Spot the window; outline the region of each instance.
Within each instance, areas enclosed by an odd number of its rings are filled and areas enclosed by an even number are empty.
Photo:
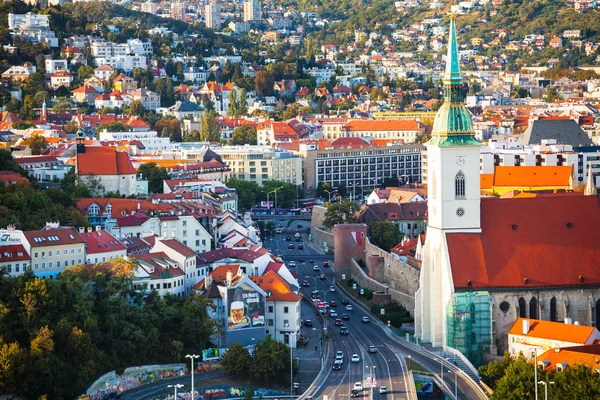
[[[268,322],[268,326],[273,326],[273,319],[269,319]]]
[[[187,236],[187,232],[185,229],[183,232],[183,237],[186,237]]]
[[[268,306],[268,312],[271,313],[273,312],[273,306]]]
[[[202,245],[205,246],[206,245],[206,241],[204,238],[202,241]]]
[[[284,307],[284,313],[288,313],[289,311],[289,307],[285,306],[287,307]]]
[[[461,170],[456,174],[455,179],[455,199],[465,199],[465,177]]]
[[[96,205],[94,204],[89,207],[89,216],[97,216],[99,212],[99,207]]]
[[[537,319],[538,317],[538,308],[537,299],[534,297],[532,297],[529,304],[529,318],[533,319]]]
[[[556,298],[554,297],[553,296],[550,302],[550,321],[557,321],[557,315]]]
[[[37,263],[34,265],[34,269],[37,270],[39,269],[39,265]]]
[[[200,231],[201,230],[197,229],[195,234],[197,235],[195,236],[199,236],[200,235]]]
[[[61,262],[59,261],[57,261],[57,267],[60,268],[61,266]]]
[[[53,255],[52,251],[49,251],[49,257],[52,257],[52,253]]]
[[[44,263],[46,262],[42,263],[42,269],[45,269],[46,267],[46,263]]]
[[[51,268],[53,267],[53,263],[51,262],[50,261],[48,267]]]
[[[200,245],[200,241],[198,240],[196,240],[196,246],[199,246]]]
[[[80,248],[78,248],[78,254],[81,254],[82,253],[82,249]]]
[[[71,250],[71,254],[74,254],[75,253],[75,249],[73,247]]]
[[[289,320],[284,320],[284,327],[289,327]]]

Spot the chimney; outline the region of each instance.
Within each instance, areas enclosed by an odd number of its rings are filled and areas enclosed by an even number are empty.
[[[522,321],[523,335],[527,335],[530,329],[530,321],[527,319],[525,319]]]
[[[570,318],[564,318],[564,323],[567,324],[572,324],[572,319]]]
[[[88,233],[91,233],[92,231],[92,227],[88,227],[87,230]]]
[[[233,275],[231,271],[228,271],[226,275],[226,282],[228,287],[231,286],[233,277]]]
[[[85,232],[85,228],[83,227],[79,227],[79,233],[84,233]]]
[[[101,227],[100,225],[96,225],[95,227],[95,231],[97,232],[101,231]]]
[[[137,204],[137,210],[140,210],[141,208],[141,204],[139,201]]]

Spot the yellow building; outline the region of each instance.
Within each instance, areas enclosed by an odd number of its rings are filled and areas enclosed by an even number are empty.
[[[542,191],[565,190],[571,189],[570,179],[572,174],[572,166],[496,166],[493,174],[480,174],[480,189],[482,195],[503,195],[512,191],[529,192]]]

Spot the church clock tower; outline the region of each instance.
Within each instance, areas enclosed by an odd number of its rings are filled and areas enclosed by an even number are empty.
[[[450,24],[446,68],[443,80],[444,84],[444,101],[435,118],[431,138],[426,144],[428,161],[428,183],[429,187],[428,202],[429,229],[433,228],[448,232],[480,232],[480,143],[475,139],[471,113],[465,108],[455,28],[455,16],[452,14]]]

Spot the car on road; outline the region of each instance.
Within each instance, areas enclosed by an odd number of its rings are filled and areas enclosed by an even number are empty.
[[[319,299],[319,294],[317,290],[314,290],[311,294],[311,298],[314,299]]]
[[[363,316],[361,320],[364,323],[368,323],[370,322],[368,317],[367,316]]]
[[[335,292],[336,291],[335,286],[330,286],[330,292]]]
[[[314,265],[312,269],[314,270],[312,271],[320,271],[320,268],[316,265]]]
[[[296,267],[296,262],[294,261],[290,261],[288,264],[288,266],[294,268],[292,267]]]
[[[282,230],[278,228],[279,229],[277,229],[274,231],[278,234],[281,234],[282,232]]]
[[[304,248],[303,244],[301,243],[299,243],[297,248],[300,250],[303,250]]]
[[[345,327],[341,327],[340,332],[341,335],[348,335],[348,333],[349,333],[347,328]]]
[[[351,311],[353,310],[353,306],[351,304],[347,304],[349,305],[346,305],[346,309],[347,311]]]
[[[300,224],[298,224],[297,227],[298,229],[302,229],[302,225]]]
[[[350,318],[349,314],[345,313],[342,314],[342,319],[345,320],[349,320]]]
[[[381,386],[379,389],[379,394],[386,394],[387,392],[387,387],[385,386]]]
[[[374,345],[370,345],[369,348],[369,353],[376,353],[377,351],[376,347]]]
[[[336,351],[336,358],[342,358],[342,360],[344,356],[343,351]]]
[[[279,228],[283,228],[284,224],[283,226],[283,223],[279,223],[278,226]]]
[[[351,362],[355,363],[360,362],[360,358],[358,354],[353,354],[351,358]]]
[[[351,394],[351,398],[355,398],[359,396],[359,391],[354,389],[352,389]]]
[[[344,305],[348,305],[349,303],[349,301],[348,300],[344,298],[345,299],[342,299],[341,303]]]
[[[337,312],[335,310],[331,310],[330,312],[330,316],[333,318],[337,318],[338,316]]]
[[[321,273],[319,276],[320,281],[321,280],[325,280],[326,279],[325,274]]]
[[[313,325],[312,320],[308,319],[306,320],[304,320],[304,326],[308,327],[312,327]]]
[[[343,324],[342,320],[338,318],[335,321],[335,325],[338,326],[342,326]]]
[[[335,370],[340,370],[342,366],[342,364],[339,360],[335,360],[332,366],[332,369]]]
[[[290,236],[286,236],[285,240],[287,241],[291,241],[291,237]]]
[[[302,286],[307,287],[311,286],[310,285],[310,283],[306,280],[304,280],[302,284]]]
[[[295,248],[294,244],[290,243],[288,246],[288,249],[294,249]]]
[[[322,266],[325,267],[325,268],[330,266],[329,262],[325,261],[326,262],[323,262]]]
[[[361,391],[363,390],[363,386],[361,382],[356,382],[354,385],[353,389],[356,390]]]
[[[330,301],[330,307],[337,307],[337,302],[335,300],[331,300],[333,301]]]

